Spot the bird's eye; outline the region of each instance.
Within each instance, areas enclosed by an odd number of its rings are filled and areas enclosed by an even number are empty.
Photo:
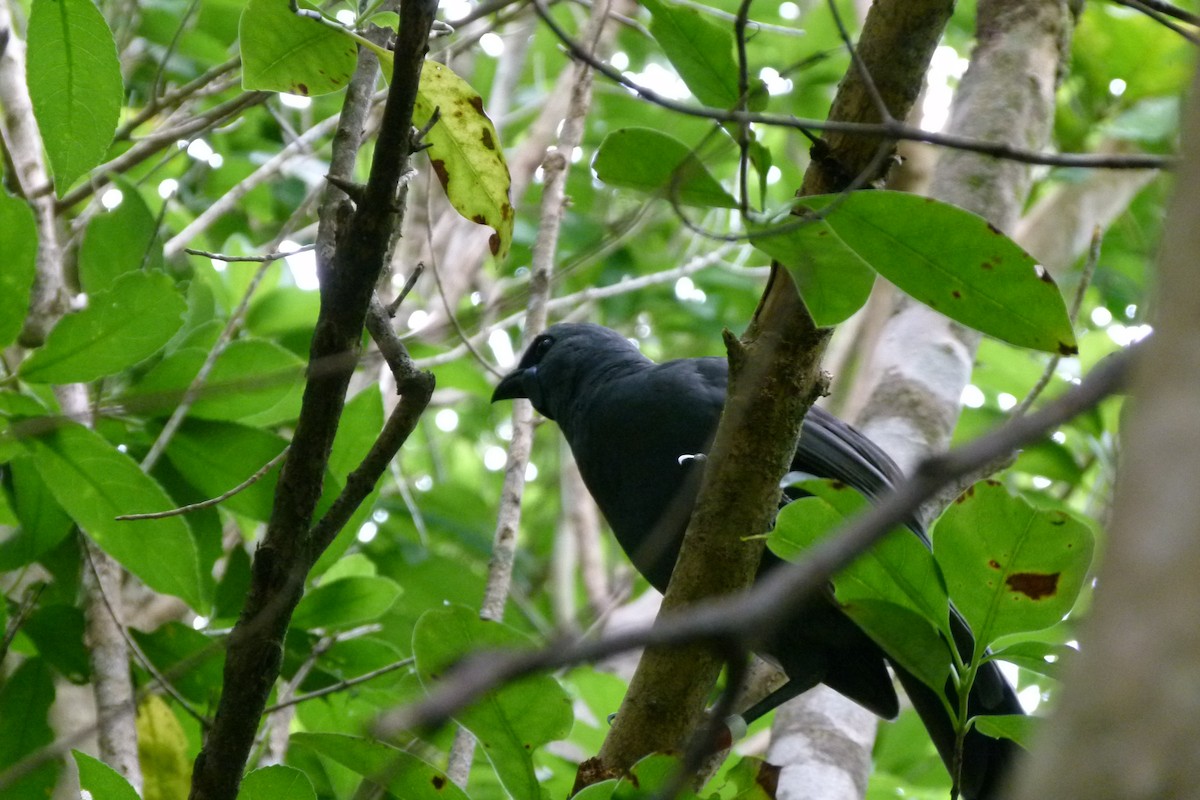
[[[542,335],[537,338],[533,346],[535,357],[539,359],[545,355],[553,345],[554,341],[553,337]]]

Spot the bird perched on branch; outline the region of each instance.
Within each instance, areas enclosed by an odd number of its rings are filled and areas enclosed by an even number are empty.
[[[541,414],[557,423],[567,439],[585,482],[627,556],[656,589],[665,591],[698,493],[702,458],[688,458],[708,451],[725,401],[728,369],[725,358],[689,358],[655,364],[618,332],[594,324],[556,324],[534,339],[515,370],[500,380],[492,401],[527,397]],[[940,697],[893,661],[826,594],[813,600],[762,649],[786,671],[790,681],[744,714],[747,723],[821,682],[887,719],[898,714],[898,702],[888,666],[895,672],[953,776],[956,743],[954,727]],[[843,482],[873,499],[885,494],[903,476],[885,452],[850,426],[816,406],[807,413],[791,470]],[[964,741],[958,791],[967,800],[992,797],[1017,746],[970,730]],[[992,661],[981,667],[970,697],[971,714],[1022,714],[1014,691]],[[951,614],[959,648],[970,655],[970,634],[958,614]],[[782,563],[768,551],[759,570],[759,576]],[[928,539],[918,522],[908,524],[928,546]],[[952,686],[946,686],[952,707],[958,707]]]

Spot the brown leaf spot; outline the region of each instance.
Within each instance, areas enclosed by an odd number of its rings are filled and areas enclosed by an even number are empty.
[[[440,159],[430,159],[431,165],[438,177],[439,181],[442,185],[444,187],[448,186],[449,181],[449,177],[444,160]]]
[[[994,559],[990,559],[988,563],[989,567],[995,570],[999,570],[1003,567],[999,562]]]
[[[831,480],[829,484],[830,488],[836,490],[840,491],[845,489],[847,485],[843,482],[838,480]]]
[[[967,488],[964,492],[957,497],[954,502],[957,503],[963,503],[969,498],[973,496],[975,492],[974,486],[972,486]]]
[[[763,762],[759,767],[755,779],[756,784],[760,786],[768,797],[775,798],[778,792],[778,783],[781,767],[769,763]]]
[[[1040,280],[1053,286],[1056,285],[1052,277],[1049,272],[1044,266],[1037,264],[1035,267],[1035,273]]]
[[[498,255],[500,251],[501,240],[498,234],[494,233],[489,238],[489,249],[493,255]]]
[[[992,271],[999,262],[995,259],[990,259],[981,263],[981,268],[987,271]]]
[[[1001,236],[1005,235],[1001,231],[988,221],[987,227],[990,232],[995,235]]]
[[[956,299],[961,299],[962,295],[960,291],[956,290],[952,290],[952,296]]]
[[[469,101],[472,106],[478,113],[482,115],[485,113],[482,99],[480,95],[472,96]]]
[[[1078,347],[1075,345],[1059,342],[1057,348],[1059,354],[1065,356],[1070,356],[1078,354]]]
[[[487,225],[487,220],[485,215],[481,213],[477,213],[471,217],[472,221],[478,224]]]
[[[1043,573],[1023,572],[1021,573],[1014,573],[1006,578],[1006,583],[1010,590],[1027,596],[1032,600],[1038,600],[1056,594],[1057,586],[1061,573]]]
[[[443,789],[446,783],[446,779],[440,775],[432,776],[431,782],[435,790],[439,791]]]
[[[297,92],[295,93],[306,96],[309,94],[309,89],[306,84],[302,83],[297,83],[296,86]]]
[[[985,483],[989,486],[997,487],[1002,486],[1002,482],[992,478],[988,478],[990,479],[986,479]]]
[[[490,129],[484,126],[481,136],[481,141],[484,147],[489,150],[495,150],[495,143]]]

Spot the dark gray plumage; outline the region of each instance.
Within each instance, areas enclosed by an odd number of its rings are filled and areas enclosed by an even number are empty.
[[[728,366],[723,358],[690,358],[654,364],[618,332],[592,324],[557,324],[536,338],[512,373],[498,384],[492,400],[528,397],[539,412],[557,422],[570,445],[585,482],[619,542],[638,570],[661,592],[666,589],[699,486],[700,466],[688,456],[707,452],[724,404]],[[886,718],[896,716],[898,703],[883,651],[826,597],[817,598],[763,649],[787,671],[789,683],[745,714],[749,721],[821,682]],[[884,452],[850,426],[816,406],[806,415],[792,470],[842,481],[872,498],[885,494],[902,474]],[[1016,746],[971,731],[964,748],[960,794],[966,799],[991,797]],[[953,760],[954,738],[951,724],[937,695],[893,663],[893,667],[949,768]],[[973,713],[1022,713],[1014,692],[993,663],[982,668],[971,699]],[[961,648],[971,646],[967,628],[957,616],[953,621]],[[768,552],[759,573],[775,568],[780,562]],[[924,531],[915,523],[909,526],[928,545]]]

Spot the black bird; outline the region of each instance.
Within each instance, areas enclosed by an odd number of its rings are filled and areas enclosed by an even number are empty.
[[[542,415],[557,422],[569,444],[588,488],[630,560],[655,588],[665,592],[699,488],[700,460],[687,457],[708,451],[723,407],[728,375],[727,360],[715,357],[682,359],[655,364],[619,333],[595,324],[556,324],[535,339],[515,369],[501,380],[491,400],[528,398]],[[894,670],[952,775],[955,746],[953,727],[939,696],[886,656],[879,646],[839,610],[829,595],[815,599],[762,649],[786,671],[790,682],[743,715],[748,722],[817,684],[825,684],[881,716],[892,719],[898,712],[898,701],[887,666]],[[892,460],[863,434],[816,406],[806,415],[791,470],[841,481],[873,499],[885,493],[903,476]],[[989,738],[973,730],[965,738],[958,790],[965,800],[989,799],[999,791],[1000,779],[1018,748],[1010,741]],[[991,661],[979,671],[970,700],[971,714],[1023,714],[1015,692]],[[972,638],[963,620],[954,613],[951,620],[960,650],[970,655]],[[769,552],[765,553],[759,576],[782,563]],[[919,522],[908,525],[928,546],[929,540]],[[946,686],[952,707],[958,707],[953,687]]]

